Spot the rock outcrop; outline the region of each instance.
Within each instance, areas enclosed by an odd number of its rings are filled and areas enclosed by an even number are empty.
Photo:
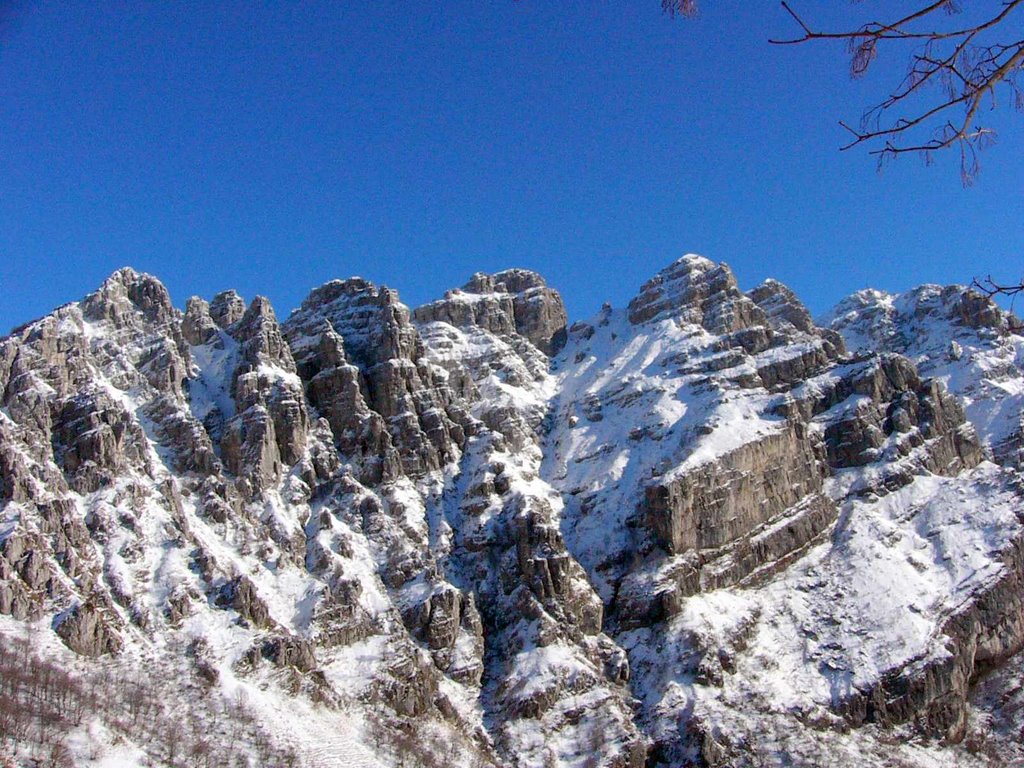
[[[55,631],[73,651],[84,656],[93,657],[119,652],[124,645],[111,625],[110,612],[104,610],[93,602],[88,602],[72,608],[66,616],[59,617],[55,625]]]
[[[642,286],[639,293],[630,303],[628,309],[629,322],[634,325],[660,319],[673,318],[679,322],[699,325],[714,333],[728,333],[756,325],[764,325],[766,320],[763,310],[739,290],[731,270],[724,264],[716,264],[700,256],[687,255],[677,261]]]
[[[1010,313],[1002,310],[990,299],[962,286],[926,285],[899,295],[867,290],[856,293],[841,302],[822,319],[835,331],[843,336],[852,351],[897,353],[915,361],[922,376],[940,378],[963,404],[968,419],[974,424],[996,460],[1003,464],[1019,465],[1024,437],[1020,415],[1024,404],[1024,385],[1019,364],[1022,352],[1019,333],[1020,321]]]
[[[423,344],[410,319],[409,310],[399,302],[397,292],[357,279],[334,281],[314,290],[287,322],[285,330],[307,372],[331,372],[341,386],[343,401],[326,404],[342,434],[335,436],[344,445],[352,440],[346,433],[352,425],[345,422],[339,412],[351,401],[356,411],[362,410],[353,390],[352,372],[344,367],[351,364],[358,371],[364,405],[377,416],[362,420],[356,430],[363,439],[356,441],[360,448],[379,449],[374,458],[382,480],[398,469],[394,465],[396,458],[403,472],[416,477],[438,470],[456,457],[473,424],[446,384],[445,377],[425,361]],[[325,394],[334,389],[320,386],[319,402],[325,402]],[[378,439],[382,426],[387,430],[388,440]],[[340,345],[331,337],[332,333],[342,341]]]
[[[420,307],[413,313],[417,322],[426,323],[441,321],[459,328],[474,326],[501,337],[517,334],[527,339],[546,355],[554,355],[564,346],[566,339],[567,317],[562,299],[558,292],[548,287],[541,276],[528,270],[510,269],[490,275],[477,272],[461,290],[449,291],[443,299]]]

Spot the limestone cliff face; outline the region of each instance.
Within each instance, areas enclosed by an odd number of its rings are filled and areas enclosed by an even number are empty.
[[[766,321],[764,311],[740,291],[731,270],[724,264],[715,264],[701,257],[690,255],[677,261],[642,286],[640,293],[629,303],[628,314],[629,322],[635,325],[666,317],[676,317],[680,322],[697,324],[712,332],[727,333],[740,330],[753,325],[764,325]]]
[[[459,328],[475,326],[501,337],[509,337],[517,334],[527,339],[548,356],[555,354],[565,345],[567,318],[561,296],[548,286],[541,276],[528,270],[512,269],[493,274],[477,273],[462,289],[448,292],[444,298],[415,310],[415,319],[421,323],[440,321]]]
[[[473,425],[440,374],[425,362],[423,343],[410,321],[410,311],[398,301],[397,292],[357,279],[331,282],[312,292],[288,321],[285,330],[296,349],[306,375],[328,373],[316,386],[317,402],[324,405],[338,441],[348,446],[353,431],[359,435],[355,444],[377,464],[379,478],[389,478],[399,471],[415,476],[438,470],[456,457]],[[357,424],[349,422],[346,414],[366,407],[370,413]],[[335,385],[324,382],[330,376]]]
[[[121,269],[94,293],[0,339],[0,631],[29,622],[72,654],[130,668],[159,650],[177,674],[219,697],[251,684],[276,702],[268,727],[303,745],[305,723],[346,721],[373,723],[359,747],[383,765],[397,764],[412,732],[421,736],[417,760],[467,765],[564,766],[855,764],[893,758],[910,765],[976,758],[958,743],[976,744],[977,680],[989,669],[1011,677],[1024,641],[1024,514],[1018,479],[1023,343],[1010,316],[964,289],[926,286],[903,297],[858,293],[817,326],[792,290],[772,279],[744,294],[728,267],[691,254],[647,281],[624,311],[605,306],[593,319],[568,326],[562,299],[537,273],[516,269],[483,275],[411,312],[390,289],[354,277],[321,285],[282,323],[265,297],[247,302],[233,291],[188,299],[180,312],[156,278]],[[304,746],[308,765],[322,764],[321,741]],[[307,720],[288,717],[297,701]]]
[[[231,374],[229,389],[234,405],[234,417],[225,423],[221,440],[221,456],[229,472],[244,477],[252,493],[257,493],[279,481],[284,468],[298,462],[304,456],[309,425],[301,384],[295,373],[296,367],[269,301],[263,297],[256,297],[241,317],[224,329],[237,346],[235,353],[236,366]]]
[[[560,382],[553,406],[556,427],[546,439],[547,471],[567,502],[562,522],[569,546],[599,584],[615,639],[629,649],[638,689],[646,691],[655,723],[666,705],[663,675],[649,645],[690,647],[678,657],[684,671],[693,653],[697,682],[691,695],[711,709],[728,698],[731,707],[750,707],[756,684],[748,683],[747,699],[733,698],[726,679],[740,667],[751,636],[764,632],[763,616],[778,609],[766,595],[823,552],[845,550],[836,526],[858,525],[842,517],[851,504],[912,494],[931,476],[966,477],[985,459],[986,449],[960,405],[939,380],[922,378],[912,360],[893,354],[848,356],[844,339],[834,330],[818,328],[790,290],[773,280],[743,296],[726,266],[686,256],[644,285],[624,316],[607,308],[591,323],[573,326],[565,353],[556,361]],[[883,703],[856,722],[902,723],[945,707],[949,735],[962,736],[967,690],[979,669],[971,662],[936,681],[930,667],[904,658],[893,666],[917,694],[883,712]],[[718,591],[739,584],[761,601],[757,612],[736,614],[749,640],[714,639],[707,656],[696,652],[690,623],[697,606],[715,602]],[[656,753],[671,763],[696,747],[709,762],[727,764],[751,753],[748,742],[734,751],[715,741],[691,741],[670,729],[656,739]],[[1013,579],[1014,526],[1009,524],[994,560]],[[827,717],[849,716],[850,701],[837,695],[824,698]],[[999,654],[1004,661],[1019,645],[1009,639]],[[871,694],[880,702],[898,697],[892,692]],[[975,598],[983,600],[993,586],[979,586]],[[947,632],[938,618],[932,626],[938,638]],[[945,726],[928,727],[929,732],[946,736]]]
[[[539,446],[550,382],[548,354],[564,344],[565,316],[560,297],[537,275],[523,270],[510,270],[491,276],[478,274],[460,291],[449,291],[443,299],[415,310],[414,316],[432,362],[442,370],[485,428],[463,462],[465,491],[456,512],[448,518],[453,530],[451,557],[457,568],[477,581],[476,603],[483,621],[485,654],[493,660],[491,689],[484,688],[483,704],[499,724],[498,743],[530,764],[548,759],[532,734],[544,734],[544,738],[600,739],[609,766],[639,765],[646,752],[645,740],[634,723],[628,693],[629,668],[625,653],[603,631],[603,606],[583,569],[567,549],[559,527],[558,494],[538,476],[542,456]],[[580,695],[592,702],[583,709],[566,705]]]

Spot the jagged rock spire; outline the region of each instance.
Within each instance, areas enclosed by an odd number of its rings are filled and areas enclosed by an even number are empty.
[[[630,303],[628,309],[629,321],[635,325],[671,317],[681,323],[697,324],[714,333],[727,333],[752,326],[767,324],[764,312],[740,291],[729,267],[725,263],[717,264],[696,254],[689,254],[671,264],[642,286],[639,293]]]
[[[542,276],[530,270],[514,268],[491,274],[476,272],[461,290],[448,291],[444,298],[415,309],[414,316],[417,322],[424,323],[440,321],[459,327],[475,326],[499,335],[517,334],[526,338],[548,356],[554,356],[564,346],[566,339],[567,316],[560,293],[548,286]]]

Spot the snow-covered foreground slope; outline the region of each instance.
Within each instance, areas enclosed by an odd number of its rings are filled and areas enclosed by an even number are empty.
[[[960,653],[945,627],[969,607],[980,592],[993,589],[1008,573],[1005,552],[1021,534],[1018,491],[1007,487],[997,468],[984,464],[972,473],[969,481],[927,476],[882,499],[846,503],[830,541],[815,546],[782,576],[757,588],[713,591],[690,599],[681,614],[656,631],[635,630],[620,639],[635,659],[649,705],[657,713],[685,711],[701,730],[702,748],[729,764],[773,765],[838,763],[843,764],[949,764],[950,758],[937,744],[918,741],[895,748],[912,730],[897,730],[898,737],[872,726],[850,730],[851,721],[866,720],[872,699],[888,676],[909,678],[930,666],[940,668]],[[931,718],[946,725],[941,708],[921,712],[923,726]],[[677,659],[675,668],[665,666],[665,651],[651,652],[658,647],[671,648]],[[932,683],[941,686],[941,674]]]
[[[923,288],[903,298],[863,292],[844,302],[819,329],[791,291],[773,280],[744,295],[726,266],[687,255],[647,282],[629,306],[568,327],[559,295],[524,269],[483,276],[411,313],[392,291],[357,278],[322,285],[282,324],[265,298],[246,303],[231,291],[177,310],[155,278],[122,269],[93,294],[0,340],[0,629],[11,682],[0,686],[0,746],[17,764],[43,758],[85,765],[143,764],[572,766],[709,765],[986,765],[1016,758],[1024,565],[1018,461],[1021,377],[1014,325],[990,304],[959,289]]]

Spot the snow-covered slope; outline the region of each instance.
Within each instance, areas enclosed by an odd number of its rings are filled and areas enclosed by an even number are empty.
[[[744,295],[728,267],[691,254],[645,283],[629,306],[568,327],[561,299],[537,274],[519,269],[484,275],[411,312],[392,290],[355,278],[318,287],[284,323],[262,297],[247,303],[231,290],[176,310],[157,279],[122,269],[91,295],[0,339],[0,637],[33,672],[0,689],[0,748],[17,764],[54,756],[81,765],[247,760],[249,764],[537,766],[742,765],[986,765],[990,754],[1013,755],[1020,648],[1024,642],[1024,536],[1016,471],[1022,383],[1014,324],[991,304],[958,290],[925,287],[903,297],[857,293],[818,328],[792,291],[772,280]],[[51,701],[37,679],[67,673],[67,693],[53,697],[53,736],[23,726],[24,700]],[[117,681],[104,706],[84,692]],[[167,725],[183,718],[197,724],[185,733]]]
[[[962,286],[925,285],[902,294],[892,294],[871,290],[860,291],[842,301],[822,318],[820,322],[842,335],[851,351],[888,351],[905,355],[917,365],[922,375],[937,378],[962,400],[969,418],[1000,461],[1019,462],[1024,401],[1024,337],[1020,335],[1021,322],[1010,313],[1000,310],[993,302]]]
[[[890,355],[844,358],[843,342],[834,333],[814,328],[792,293],[774,281],[743,296],[726,268],[688,256],[646,285],[627,311],[603,310],[592,322],[572,327],[567,347],[552,365],[559,380],[546,441],[545,471],[566,500],[561,524],[570,549],[589,570],[607,604],[612,637],[629,652],[643,727],[654,738],[654,753],[672,764],[690,759],[730,765],[817,764],[830,753],[885,763],[887,736],[866,727],[844,741],[828,734],[872,721],[894,726],[917,718],[933,734],[960,739],[966,716],[966,683],[975,666],[948,675],[931,671],[948,653],[949,617],[999,586],[1001,578],[1019,579],[1020,499],[1012,475],[980,461],[983,449],[959,407],[936,380],[922,380],[907,359]],[[934,676],[929,692],[910,705],[889,691],[889,678],[910,667]],[[1019,629],[1007,645],[986,638],[1007,655],[1021,640]],[[932,760],[908,751],[908,762]],[[999,634],[998,621],[984,631]]]

